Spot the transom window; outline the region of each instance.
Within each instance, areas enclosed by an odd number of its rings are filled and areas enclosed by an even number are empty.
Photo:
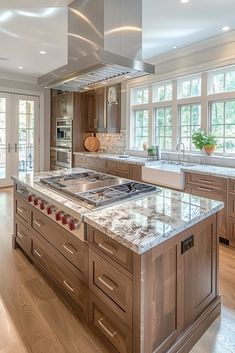
[[[219,70],[211,72],[210,77],[210,81],[209,94],[214,94],[235,91],[235,67],[231,67],[233,68],[222,70],[224,71]]]
[[[215,102],[211,103],[210,129],[212,134],[216,136],[217,140],[217,146],[216,148],[217,152],[226,153],[235,153],[235,99],[230,101],[223,101]]]
[[[180,99],[193,97],[197,97],[201,95],[201,79],[200,75],[198,76],[196,76],[186,77],[178,81],[178,98]]]
[[[201,105],[199,104],[190,104],[188,105],[184,105],[180,106],[180,141],[184,143],[186,151],[187,150],[195,150],[195,148],[192,143],[192,137],[193,133],[199,129],[200,129],[201,125]]]
[[[172,84],[171,82],[167,82],[169,83],[165,83],[156,85],[153,86],[153,102],[169,101],[172,100]]]
[[[134,111],[133,132],[132,145],[132,149],[138,150],[142,150],[143,149],[143,145],[144,143],[148,144],[148,140],[149,132],[148,134],[149,124],[149,111],[144,109],[140,109],[142,110],[136,110]]]
[[[148,87],[137,87],[139,88],[134,88],[132,91],[132,105],[136,105],[147,104],[149,103],[149,91]]]
[[[161,149],[168,150],[172,149],[172,108],[170,107],[165,107],[163,108],[155,108],[154,110],[155,122],[155,144],[160,145]]]

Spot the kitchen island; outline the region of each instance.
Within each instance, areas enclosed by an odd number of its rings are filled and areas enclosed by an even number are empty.
[[[59,191],[51,190],[40,183],[41,178],[57,176],[61,174],[80,173],[85,171],[79,168],[68,171],[59,171],[39,174],[35,176],[22,176],[14,178],[15,188],[14,208],[15,212],[13,246],[23,249],[33,262],[38,267],[60,288],[69,302],[77,308],[79,317],[99,336],[111,352],[130,353],[175,352],[189,352],[194,344],[220,312],[220,300],[218,284],[218,251],[217,218],[218,213],[223,207],[224,203],[167,189],[160,188],[148,194],[125,200],[97,209],[92,209],[79,201],[66,196]]]

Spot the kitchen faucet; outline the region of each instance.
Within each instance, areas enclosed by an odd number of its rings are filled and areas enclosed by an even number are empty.
[[[176,146],[176,151],[183,152],[183,162],[185,158],[185,146],[183,142],[179,142]],[[179,156],[179,163],[180,161],[180,154]]]

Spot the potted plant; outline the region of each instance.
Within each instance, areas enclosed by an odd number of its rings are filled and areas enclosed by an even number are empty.
[[[213,154],[214,151],[216,147],[216,139],[213,135],[209,134],[204,137],[204,147],[203,147],[207,155],[209,155]]]
[[[216,138],[211,134],[207,134],[202,130],[197,130],[192,136],[192,141],[196,148],[196,149],[203,150],[203,148],[207,155],[211,155],[214,151],[216,146]]]

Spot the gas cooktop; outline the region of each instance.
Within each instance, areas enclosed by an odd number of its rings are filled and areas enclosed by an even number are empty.
[[[131,181],[113,176],[91,171],[80,173],[75,173],[47,178],[40,179],[40,182],[69,196],[87,204],[97,207],[113,203],[120,200],[129,198],[155,191],[157,190],[157,187],[142,183]]]

